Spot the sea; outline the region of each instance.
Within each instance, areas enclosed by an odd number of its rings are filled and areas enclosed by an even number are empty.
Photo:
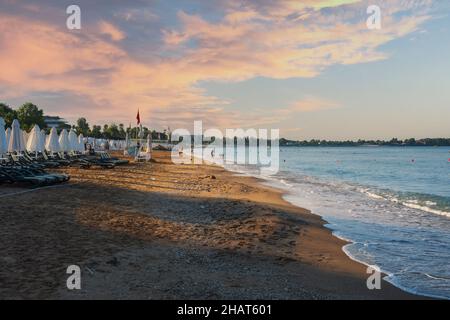
[[[408,292],[436,298],[450,299],[450,147],[357,146],[359,147],[281,147],[279,154],[279,171],[274,174],[263,173],[258,165],[247,165],[231,163],[225,164],[225,168],[241,174],[262,177],[270,185],[284,190],[286,200],[295,205],[308,209],[321,216],[329,223],[325,226],[332,230],[334,235],[351,243],[342,248],[350,258],[365,264],[379,267],[386,275],[385,280]]]

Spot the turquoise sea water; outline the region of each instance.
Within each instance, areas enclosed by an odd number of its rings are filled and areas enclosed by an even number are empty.
[[[305,207],[322,216],[330,223],[326,226],[333,230],[335,235],[353,242],[343,249],[351,257],[366,264],[379,266],[388,276],[386,280],[408,291],[425,295],[450,299],[450,147],[287,147],[280,150],[280,171],[275,175],[265,177],[269,183],[287,191],[286,199],[296,205]],[[259,173],[255,166],[227,165],[229,169],[252,175]]]

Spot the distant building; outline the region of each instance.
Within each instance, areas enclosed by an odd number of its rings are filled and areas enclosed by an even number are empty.
[[[66,120],[63,119],[58,116],[44,116],[44,121],[47,127],[50,128],[65,128],[70,127]]]

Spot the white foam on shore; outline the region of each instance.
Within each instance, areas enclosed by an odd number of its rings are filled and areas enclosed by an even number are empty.
[[[450,298],[448,297],[437,295],[426,293],[419,292],[416,290],[406,287],[402,285],[396,280],[398,278],[394,275],[392,275],[384,278],[384,280],[388,282],[394,286],[408,293],[421,296],[437,299],[446,300],[450,300]]]
[[[302,200],[302,204],[294,199],[301,200],[290,192],[295,185],[287,181],[281,177],[271,176],[273,177],[265,177],[245,170],[240,168],[224,168],[227,170],[242,175],[263,178],[269,186],[277,188],[285,192],[283,199],[295,206],[306,209],[308,206],[307,202]],[[376,201],[387,201],[408,207],[412,209],[424,211],[429,213],[438,214],[442,216],[450,217],[450,213],[427,207],[418,205],[419,201],[408,200],[408,202],[404,202],[396,198],[397,197],[387,195],[386,197],[378,194],[367,188],[358,188],[358,191],[375,200]],[[402,279],[394,274],[385,270],[380,268],[380,271],[385,275],[383,279],[392,285],[406,292],[411,294],[429,297],[439,299],[450,299],[449,297],[442,296],[416,290],[410,287],[407,287],[401,284]],[[325,226],[332,231],[333,236],[349,243],[342,247],[342,251],[352,260],[366,266],[371,266],[371,264],[354,256],[349,249],[354,245],[358,244],[359,242],[346,238],[338,233],[333,229],[331,224],[325,224]],[[427,200],[426,205],[436,205],[436,203]],[[326,220],[324,216],[316,212],[310,211]],[[355,191],[354,185],[351,189]]]
[[[367,195],[369,197],[374,199],[385,200],[387,199],[382,196],[369,191],[368,190],[368,189],[359,188],[358,190],[363,193]]]
[[[394,274],[380,268],[381,273],[387,275],[382,279],[394,286],[408,293],[415,295],[428,297],[437,299],[441,299],[450,300],[448,297],[424,293],[418,291],[407,287],[400,284],[400,282]],[[368,267],[372,265],[360,259],[359,259],[352,255],[348,248],[357,243],[342,236],[332,231],[333,236],[350,243],[345,245],[342,248],[343,252],[352,260]],[[424,275],[429,276],[428,273]]]
[[[425,201],[425,205],[421,205],[418,200],[412,200],[402,201],[395,197],[386,197],[382,196],[363,188],[358,188],[358,190],[369,197],[373,199],[390,201],[394,203],[397,203],[410,208],[430,213],[446,217],[450,217],[450,212],[445,211],[428,207],[429,206],[435,206],[437,202],[429,201]]]
[[[410,208],[419,210],[435,214],[448,217],[450,218],[450,212],[443,211],[435,209],[430,208],[425,206],[420,205],[409,202],[402,202],[402,205],[406,206]]]

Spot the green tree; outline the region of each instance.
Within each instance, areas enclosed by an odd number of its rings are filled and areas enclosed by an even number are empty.
[[[103,126],[102,137],[106,139],[110,139],[111,137],[110,138],[109,126],[106,124]]]
[[[45,123],[43,114],[43,110],[38,108],[37,106],[29,102],[27,102],[18,109],[17,113],[17,117],[20,123],[22,128],[27,131],[32,129],[35,124],[39,125],[41,128],[45,127]]]
[[[125,139],[126,135],[125,129],[124,128],[124,124],[119,124],[119,133],[120,139]]]
[[[143,139],[147,139],[147,137],[150,132],[150,130],[146,127],[144,127],[142,128],[143,132]]]
[[[110,126],[105,125],[103,134],[109,139],[120,139],[120,134],[119,129],[117,125],[113,123],[113,124],[108,125]]]
[[[161,134],[161,139],[163,140],[167,140],[169,139],[168,130],[166,129],[165,128]]]
[[[410,145],[416,145],[416,142],[415,138],[409,138],[411,139],[406,139],[405,142],[405,144]]]
[[[130,129],[129,130],[129,136],[131,139],[135,139],[138,138],[139,132],[139,128],[135,127],[134,127]]]
[[[101,126],[95,125],[93,125],[92,130],[90,134],[92,137],[97,138],[101,138],[102,136],[101,130]]]
[[[132,139],[136,139],[140,137],[140,128],[138,127],[134,127],[130,129],[127,129],[128,134],[129,132],[129,137]],[[143,132],[142,138],[145,139],[146,139],[149,132],[150,132],[148,128],[146,127],[144,127],[142,128]]]
[[[86,118],[82,117],[77,120],[77,124],[75,128],[78,134],[83,134],[84,136],[88,136],[90,132],[90,128]]]
[[[7,127],[10,127],[14,119],[17,118],[17,112],[11,108],[11,107],[6,104],[2,103],[0,103],[0,117],[2,117],[5,121]]]

